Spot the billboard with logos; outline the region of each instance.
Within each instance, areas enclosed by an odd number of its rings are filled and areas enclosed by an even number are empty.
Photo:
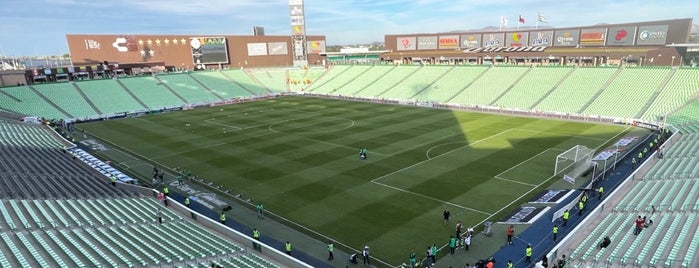
[[[636,28],[635,26],[628,26],[624,27],[613,27],[608,29],[607,36],[606,45],[611,46],[632,46],[635,40]]]
[[[248,43],[247,46],[248,56],[262,56],[267,55],[267,44],[265,43]]]
[[[582,29],[580,35],[580,45],[605,45],[605,39],[607,31],[607,29],[605,28],[596,28],[594,29]]]
[[[484,48],[485,47],[501,47],[505,46],[505,34],[503,33],[491,33],[489,34],[483,34],[482,43]]]
[[[651,26],[639,26],[638,31],[636,42],[637,45],[662,45],[666,43],[668,29],[668,25],[655,25]]]
[[[447,35],[445,36],[439,36],[439,49],[457,49],[459,46],[459,36],[457,35]]]
[[[472,48],[476,48],[481,47],[481,39],[482,35],[480,34],[467,34],[465,35],[461,35],[460,38],[460,47],[461,49]]]
[[[527,46],[528,42],[528,32],[521,32],[517,31],[519,32],[510,32],[506,34],[506,47],[522,47]]]
[[[416,37],[399,37],[397,39],[396,37],[397,51],[415,50],[417,47]]]
[[[325,41],[307,41],[307,49],[309,54],[314,53],[325,53],[326,49]]]
[[[556,46],[563,46],[561,47],[570,46],[577,46],[579,42],[580,32],[581,31],[577,29],[575,30],[556,30],[554,33],[554,41],[553,45]]]
[[[423,37],[418,37],[417,49],[420,50],[429,50],[438,49],[438,37],[436,36],[421,36]]]
[[[271,55],[287,55],[288,53],[287,43],[285,42],[269,42],[268,44],[267,42],[268,50],[268,54]]]
[[[536,32],[531,32],[530,35],[529,46],[552,46],[553,44],[553,31],[534,31]]]

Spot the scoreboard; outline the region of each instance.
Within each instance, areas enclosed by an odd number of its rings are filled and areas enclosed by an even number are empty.
[[[194,65],[203,69],[203,65],[208,64],[225,64],[229,63],[227,44],[225,37],[191,37],[190,42],[193,61]]]

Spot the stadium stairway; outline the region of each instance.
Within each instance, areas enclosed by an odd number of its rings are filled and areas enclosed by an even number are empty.
[[[529,109],[533,109],[538,105],[552,93],[565,81],[578,69],[577,65],[576,67],[572,68],[569,72],[556,82],[556,84],[550,89],[540,98],[530,106],[529,105]]]
[[[672,68],[658,86],[651,96],[647,101],[642,107],[638,114],[636,114],[635,118],[642,118],[642,117],[656,100],[657,100],[657,98],[667,86],[670,81],[677,71],[677,69]]]
[[[444,103],[449,103],[458,96],[460,95],[469,88],[477,81],[482,77],[490,70],[495,67],[491,66],[487,68],[486,68],[481,72],[469,83],[465,85],[464,86],[464,87],[460,89],[455,91],[453,95],[445,100]]]
[[[139,98],[127,87],[118,79],[115,79],[116,83],[130,96],[145,109],[148,109],[148,106]]]
[[[102,112],[94,103],[76,83],[72,82],[70,82],[71,85],[79,94],[98,115],[102,115],[103,114]]]
[[[188,76],[203,88],[208,91],[213,95],[219,99],[221,100],[225,99],[223,97],[219,95],[213,90],[206,85],[201,81],[191,74],[189,73],[187,73]]]
[[[239,87],[246,91],[252,96],[259,95],[257,94],[247,87],[240,83],[229,74],[226,72],[221,72],[224,76],[226,78],[233,83]],[[258,79],[258,84],[266,90],[268,94],[269,93],[269,89],[261,83],[260,84]],[[246,73],[246,76],[250,76],[253,81],[257,79],[253,76]]]
[[[377,82],[381,80],[387,75],[395,71],[398,67],[398,65],[395,65],[386,72],[381,74],[381,75],[370,81],[369,83],[357,90],[350,94],[353,96],[356,96],[361,92],[375,84]]]
[[[596,192],[592,191],[582,216],[579,216],[577,206],[570,210],[570,216],[567,227],[562,227],[560,219],[552,222],[554,212],[564,207],[564,205],[577,200],[579,194],[572,195],[567,199],[562,201],[555,207],[547,212],[524,231],[517,235],[513,245],[505,245],[505,234],[494,234],[494,239],[503,240],[503,247],[492,256],[500,263],[505,263],[509,260],[512,260],[516,267],[533,267],[533,263],[529,264],[525,264],[525,259],[524,254],[526,245],[531,244],[533,249],[532,262],[538,261],[542,256],[546,254],[555,246],[551,232],[554,223],[559,225],[558,242],[563,239],[578,225],[579,225],[589,212],[596,208],[602,201],[598,200]],[[604,180],[593,185],[592,189],[597,189],[601,184],[604,188],[606,193],[610,193],[620,185],[626,177],[633,173],[634,169],[630,159],[632,155],[636,155],[643,148],[639,147],[629,152],[627,157],[621,160],[616,166],[616,170],[609,172],[606,176]],[[603,237],[591,237],[594,245]],[[565,255],[569,257],[571,252],[562,252],[558,251],[558,256]],[[549,260],[550,266],[556,260]],[[645,162],[648,158],[643,159]]]
[[[336,78],[341,76],[355,66],[336,66],[334,65],[329,67],[329,69],[325,71],[321,77],[320,77],[309,86],[309,92],[313,92],[318,88],[322,87],[327,84],[333,82]]]
[[[160,85],[164,87],[168,90],[175,96],[181,100],[182,102],[186,104],[189,103],[187,100],[180,95],[174,90],[158,76],[154,76],[154,78],[158,81],[158,85]]]
[[[414,99],[421,94],[427,90],[431,88],[439,81],[454,70],[454,69],[458,67],[455,66],[451,66],[446,72],[444,72],[433,80],[428,84],[422,88],[418,90],[413,94],[408,98],[410,99]]]
[[[600,88],[578,111],[579,114],[582,114],[588,107],[592,105],[595,101],[604,91],[619,75],[622,72],[623,68],[618,68],[614,73]]]
[[[26,88],[28,88],[35,94],[53,107],[58,111],[65,115],[67,119],[68,118],[74,118],[74,116],[70,114],[59,106],[54,102],[42,94],[32,86],[27,84]]]
[[[493,99],[489,105],[489,106],[493,106],[497,105],[498,101],[510,92],[512,89],[514,87],[524,78],[531,72],[534,67],[530,67],[525,71],[510,85],[501,93]]]
[[[244,71],[246,74],[248,76],[256,83],[263,87],[266,92],[271,92],[274,90],[272,90],[265,84],[256,77],[250,70],[246,69]],[[269,75],[268,71],[267,74],[268,75]]]

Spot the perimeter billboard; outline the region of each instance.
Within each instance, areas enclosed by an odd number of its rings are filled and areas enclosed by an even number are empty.
[[[651,26],[640,26],[638,29],[638,33],[636,43],[638,45],[664,45],[666,42],[668,30],[668,25],[655,25]]]
[[[529,46],[552,46],[553,44],[553,31],[538,31],[534,32],[530,32],[530,41]]]
[[[416,43],[416,37],[399,37],[396,39],[397,49],[398,51],[415,50],[417,46]]]
[[[605,28],[597,28],[593,29],[582,29],[580,35],[580,44],[583,45],[605,45],[605,39],[607,31],[607,29]]]
[[[636,28],[635,26],[627,26],[625,27],[617,27],[609,28],[607,34],[607,40],[606,44],[609,46],[632,46],[635,40]]]
[[[570,46],[577,46],[580,40],[579,41],[580,34],[580,30],[576,29],[574,30],[556,30],[554,34],[554,46],[563,46],[561,47]]]
[[[510,32],[506,34],[506,47],[522,47],[527,46],[528,42],[528,32]]]
[[[457,35],[448,35],[446,36],[439,36],[439,49],[457,49],[459,46],[459,36]]]
[[[248,43],[247,46],[248,56],[263,56],[267,55],[267,44],[265,43]]]
[[[462,49],[471,48],[476,48],[481,47],[482,34],[468,34],[466,35],[461,35],[460,40],[461,40],[460,44],[460,48]]]
[[[325,53],[326,49],[325,41],[307,41],[307,49],[309,54],[314,53]]]
[[[418,37],[417,48],[419,50],[433,50],[438,49],[438,37],[436,36],[421,36],[423,37]]]
[[[288,53],[287,43],[285,42],[269,42],[271,43],[267,43],[269,55],[287,55]]]
[[[489,34],[483,34],[483,40],[482,38],[483,47],[501,47],[505,45],[505,34],[503,33],[491,33]]]

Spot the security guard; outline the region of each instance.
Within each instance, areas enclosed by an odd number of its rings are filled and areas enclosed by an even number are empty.
[[[185,206],[188,207],[190,206],[190,200],[188,196],[187,196],[184,201]]]
[[[567,224],[569,217],[569,210],[566,209],[563,214],[563,222],[562,226],[567,226]]]
[[[600,186],[598,190],[599,195],[598,196],[598,200],[601,200],[603,196],[604,192],[604,190],[603,186]]]
[[[553,228],[552,232],[553,234],[553,241],[555,242],[557,240],[558,226],[554,225]]]
[[[220,215],[220,220],[221,224],[225,225],[226,217],[226,216],[225,212],[222,211]]]

